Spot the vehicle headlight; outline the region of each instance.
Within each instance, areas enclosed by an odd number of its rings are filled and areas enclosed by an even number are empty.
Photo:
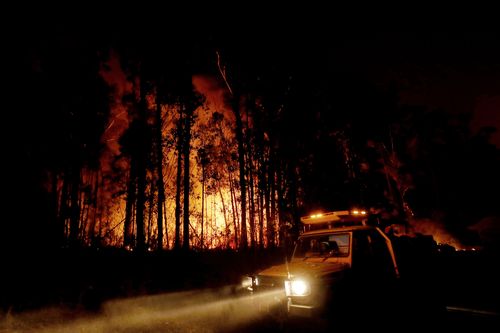
[[[289,280],[285,281],[285,291],[287,296],[306,296],[310,294],[310,286],[308,282],[304,280],[300,279],[296,279],[298,280]]]
[[[252,280],[253,280],[251,276],[247,276],[242,279],[241,286],[242,288],[246,289],[250,287],[252,287]]]
[[[248,276],[244,278],[243,279],[241,285],[243,289],[247,289],[251,291],[253,291],[255,287],[259,285],[259,282],[258,277],[254,276]]]

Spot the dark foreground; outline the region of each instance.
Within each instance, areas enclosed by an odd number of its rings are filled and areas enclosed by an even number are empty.
[[[0,332],[52,332],[56,333],[83,332],[196,332],[295,332],[326,331],[334,324],[317,321],[278,321],[263,314],[256,306],[255,296],[250,297],[240,288],[239,279],[246,274],[283,260],[283,253],[270,251],[258,253],[246,253],[224,252],[182,255],[167,253],[138,257],[128,253],[113,253],[60,254],[49,257],[38,257],[6,264],[8,274],[2,276],[1,293]],[[438,254],[430,260],[419,256],[401,267],[406,274],[405,281],[414,295],[423,295],[404,318],[393,313],[381,311],[376,317],[370,318],[362,314],[353,314],[346,325],[352,328],[382,329],[391,332],[409,328],[430,330],[489,332],[499,330],[500,310],[499,274],[496,270],[498,254],[474,252],[451,252]],[[425,311],[418,315],[419,310],[433,306],[437,299],[443,310],[438,316],[428,317]],[[260,296],[258,304],[272,303],[276,295],[271,292]]]
[[[107,332],[138,333],[169,332],[190,333],[205,332],[224,332],[228,333],[239,332],[326,332],[339,325],[313,320],[289,320],[278,322],[274,319],[262,314],[253,307],[254,303],[252,299],[244,296],[238,297],[230,287],[225,289],[183,292],[106,302],[99,313],[91,313],[75,309],[51,308],[20,314],[7,313],[1,321],[0,332],[4,333],[25,332],[59,333],[82,332],[102,333]],[[385,317],[372,318],[353,315],[351,321],[339,327],[343,329],[348,328],[357,331],[361,329],[382,330],[386,332],[395,332],[411,329],[423,329],[427,331],[459,331],[470,330],[474,332],[493,332],[498,331],[500,319],[499,314],[467,308],[451,307],[438,318],[415,317],[410,320],[402,320],[389,314]]]

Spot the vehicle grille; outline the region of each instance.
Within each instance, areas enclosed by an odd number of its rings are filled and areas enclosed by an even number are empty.
[[[259,282],[258,289],[261,290],[282,289],[284,290],[284,278],[276,277],[262,276],[258,276]]]

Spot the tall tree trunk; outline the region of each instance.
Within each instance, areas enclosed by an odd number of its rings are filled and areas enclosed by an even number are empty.
[[[80,208],[79,227],[78,237],[80,241],[80,244],[88,244],[85,231],[87,230],[90,213],[91,199],[92,195],[92,191],[93,173],[88,170],[86,171],[92,175],[89,176],[88,185],[90,189],[90,192],[83,191],[79,191],[79,197],[78,204]],[[80,183],[81,181],[82,185],[85,180],[82,178],[80,178]]]
[[[211,234],[210,245],[212,246],[215,237],[214,234],[214,222],[216,225],[216,219],[215,215],[216,209],[216,202],[215,197],[212,201],[212,206],[211,213],[212,211],[211,218],[211,224],[210,222],[211,230]],[[217,235],[216,232],[215,235]],[[228,243],[230,242],[228,241],[227,241]]]
[[[291,162],[288,166],[289,182],[289,193],[290,193],[289,197],[291,208],[292,215],[293,219],[293,228],[296,235],[298,235],[300,227],[300,220],[298,211],[297,196],[298,186],[297,181],[297,177],[295,163]]]
[[[269,171],[269,160],[265,161],[264,179],[265,183],[264,184],[264,191],[265,203],[266,215],[267,243],[268,247],[274,247],[274,225],[271,219],[270,204],[270,186],[269,182],[270,178]]]
[[[58,183],[59,182],[58,173],[54,171],[52,174],[52,186],[51,184],[52,190],[51,196],[52,204],[52,211],[54,224],[53,229],[54,235],[57,237],[56,242],[60,242],[59,245],[63,245],[64,237],[60,236],[65,228],[60,228],[59,202],[59,198]]]
[[[153,219],[154,196],[154,185],[150,183],[150,191],[148,207],[148,214],[147,235],[147,241],[146,243],[147,247],[145,248],[149,249],[151,246],[152,223]]]
[[[184,196],[183,223],[183,249],[188,251],[189,247],[189,220],[190,216],[189,211],[190,177],[190,154],[191,146],[190,148],[191,134],[191,126],[193,114],[194,110],[189,107],[186,110],[184,134],[184,145],[183,149],[184,165]]]
[[[182,145],[183,147],[182,123],[183,117],[182,106],[179,106],[179,118],[177,126],[177,171],[176,182],[175,215],[175,232],[174,249],[180,249],[180,223],[181,205],[180,201],[181,193],[181,188],[182,166]]]
[[[230,232],[226,214],[226,208],[224,199],[221,188],[220,183],[218,185],[219,193],[220,195],[223,208],[223,214],[225,225],[225,237],[226,247],[229,248],[229,236]]]
[[[59,222],[61,229],[61,245],[65,245],[68,237],[66,221],[69,209],[68,202],[70,183],[69,177],[69,173],[67,170],[63,175],[63,181],[61,197],[59,212]]]
[[[53,191],[52,193],[54,221],[55,223],[54,230],[54,234],[56,237],[56,241],[59,246],[64,246],[66,238],[65,229],[65,225],[64,212],[63,207],[65,206],[66,198],[66,183],[64,175],[65,174],[59,175],[54,171],[52,179],[52,187]],[[59,181],[60,178],[62,178],[63,182],[60,193],[58,189]]]
[[[71,212],[70,217],[70,231],[69,238],[70,246],[74,248],[78,246],[78,236],[79,232],[80,212],[79,198],[80,186],[80,168],[77,166],[73,166],[71,170],[71,199],[70,208]]]
[[[141,161],[138,165],[137,191],[136,217],[136,250],[139,252],[143,252],[145,249],[144,220],[145,203],[146,197],[145,198],[146,183],[146,168],[145,161]],[[140,158],[141,160],[145,157],[141,156]]]
[[[233,215],[234,233],[234,237],[235,245],[236,249],[239,246],[238,241],[238,221],[239,219],[237,210],[236,197],[234,188],[233,184],[232,175],[231,171],[229,171],[229,182],[231,198],[232,211]]]
[[[201,249],[203,249],[204,241],[204,219],[205,193],[205,166],[203,162],[202,164],[202,189],[201,198],[202,202],[201,213]]]
[[[256,239],[255,216],[255,205],[254,182],[253,167],[252,162],[249,167],[250,168],[249,173],[249,208],[249,216],[250,234],[251,240],[250,238],[251,247],[253,250],[256,246]]]
[[[262,248],[264,247],[264,208],[263,206],[264,202],[262,190],[258,189],[258,210],[259,230],[258,236],[259,242],[259,247]]]
[[[156,130],[157,152],[157,174],[158,178],[157,185],[157,232],[158,233],[157,240],[157,250],[160,251],[163,249],[163,204],[165,200],[165,192],[163,174],[163,151],[162,120],[162,113],[159,92],[157,88],[156,97]]]
[[[282,178],[283,180],[282,173],[282,168],[278,166],[277,175],[277,179],[276,181],[277,185],[278,207],[278,217],[279,235],[280,239],[279,242],[286,246],[286,241],[287,229],[285,223],[286,223],[284,215],[285,209],[284,193],[283,189]]]
[[[246,213],[246,189],[245,166],[244,141],[243,140],[243,127],[241,115],[240,110],[240,99],[237,93],[233,98],[233,103],[232,108],[235,116],[236,122],[236,135],[238,147],[238,154],[239,172],[240,174],[239,179],[240,187],[241,209],[241,236],[240,247],[243,249],[247,249],[248,245],[247,238]]]
[[[168,225],[166,221],[167,221],[166,216],[166,211],[167,211],[166,207],[166,203],[164,201],[163,206],[163,215],[164,213],[163,219],[165,222],[165,234],[166,248],[169,249],[170,249],[170,245],[169,234]]]
[[[276,201],[275,203],[276,195],[276,187],[275,170],[274,161],[275,161],[273,153],[271,151],[269,162],[269,175],[268,180],[270,191],[270,217],[271,223],[273,227],[271,236],[272,238],[272,246],[276,246],[276,235],[275,231],[276,223]]]
[[[141,72],[140,81],[140,94],[139,115],[138,119],[139,125],[138,141],[139,145],[137,163],[137,193],[136,216],[136,249],[139,253],[144,252],[145,248],[144,221],[144,216],[146,196],[146,176],[147,170],[146,161],[149,149],[148,145],[146,132],[147,130],[147,111],[146,88],[146,83],[143,75]]]
[[[92,204],[94,208],[94,213],[92,217],[91,225],[89,229],[89,236],[91,247],[97,248],[96,241],[96,227],[98,211],[98,200],[99,192],[100,176],[100,172],[96,171],[95,183],[94,188],[94,194],[92,197]]]
[[[93,193],[91,193],[89,200],[94,209],[93,214],[91,218],[90,225],[88,230],[88,234],[87,234],[90,241],[90,245],[94,247],[95,239],[95,230],[97,215],[97,210],[99,183],[99,171],[95,171],[95,179],[93,189]]]
[[[109,216],[109,209],[105,211],[105,206],[104,208],[103,201],[104,201],[103,196],[98,196],[96,197],[97,207],[99,207],[98,222],[98,228],[96,246],[101,248],[102,242],[103,220],[103,216]],[[101,174],[100,181],[100,188],[105,188],[105,181],[103,176]]]
[[[132,157],[130,163],[129,179],[127,193],[125,214],[124,227],[124,247],[129,248],[133,246],[132,241],[133,240],[132,235],[133,212],[133,208],[135,203],[136,197],[136,167],[135,158]]]
[[[265,183],[263,172],[264,172],[262,164],[262,159],[260,159],[258,171],[259,172],[258,189],[258,203],[259,225],[259,245],[262,249],[264,246],[264,185],[265,187],[264,181]]]
[[[61,196],[60,215],[60,221],[62,229],[62,237],[63,245],[66,246],[69,244],[69,226],[70,204],[70,199],[71,195],[70,194],[71,188],[69,176],[69,171],[67,170],[63,176],[64,178],[63,183],[63,187]]]
[[[249,181],[248,191],[249,201],[249,216],[250,238],[250,246],[253,250],[255,247],[255,214],[254,191],[253,168],[252,150],[252,146],[250,142],[250,135],[246,135],[247,157],[247,174]],[[248,119],[249,119],[248,110],[247,115],[246,127],[247,133],[250,133],[250,129]]]

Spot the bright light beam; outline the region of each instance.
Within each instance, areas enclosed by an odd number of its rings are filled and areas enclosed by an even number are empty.
[[[44,320],[35,314],[25,315],[12,318],[4,323],[0,323],[0,331],[5,332],[24,332],[59,333],[82,332],[102,333],[107,332],[132,332],[136,330],[142,332],[212,332],[230,329],[249,323],[261,316],[258,305],[262,308],[272,307],[276,303],[276,299],[284,296],[284,291],[270,291],[251,296],[247,295],[240,296],[230,291],[235,288],[226,287],[221,289],[192,291],[141,297],[129,299],[111,301],[104,304],[102,313],[92,317],[80,315],[78,319],[71,321],[66,318],[62,321],[60,316],[54,316],[60,320],[58,322],[41,324]]]

